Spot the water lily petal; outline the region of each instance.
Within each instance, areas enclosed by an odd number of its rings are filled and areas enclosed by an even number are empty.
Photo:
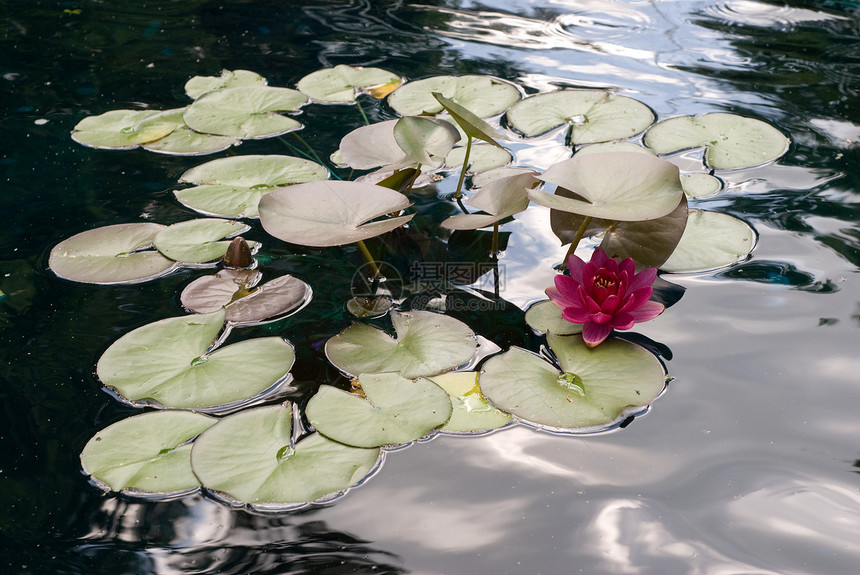
[[[665,309],[664,305],[658,302],[648,301],[640,307],[629,312],[633,315],[637,323],[653,319],[662,313]]]
[[[633,276],[628,289],[629,293],[635,291],[647,286],[651,286],[655,281],[657,274],[657,268],[646,268]]]
[[[582,337],[588,347],[594,347],[604,341],[608,337],[612,330],[610,326],[593,323],[588,323],[583,326]]]

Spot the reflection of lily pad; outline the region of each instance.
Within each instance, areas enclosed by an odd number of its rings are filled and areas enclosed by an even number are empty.
[[[366,374],[359,375],[359,383],[366,399],[328,385],[322,385],[308,403],[306,411],[309,423],[320,433],[336,441],[355,447],[373,447],[404,444],[420,439],[448,420],[452,412],[452,405],[447,393],[436,384],[426,379],[406,379],[395,373]]]
[[[393,338],[379,329],[363,324],[354,324],[328,340],[325,349],[328,359],[343,372],[354,375],[365,373],[396,372],[407,378],[412,378],[436,375],[467,363],[474,355],[477,343],[474,334],[468,326],[454,318],[428,311],[415,310],[410,312],[393,312],[390,317],[397,337]]]
[[[574,145],[609,141],[632,137],[646,129],[654,121],[654,115],[648,107],[634,99],[601,90],[581,90],[571,89],[534,95],[520,101],[509,110],[506,117],[511,127],[526,136],[536,136],[559,126],[568,125],[571,130],[569,140]]]
[[[660,266],[662,270],[672,272],[688,272],[710,270],[730,265],[746,257],[753,249],[756,237],[753,229],[740,219],[722,213],[698,210],[690,210],[688,221],[682,237],[675,250],[665,263]]]
[[[659,361],[644,348],[620,339],[609,339],[593,349],[588,349],[579,335],[561,336],[550,334],[546,338],[561,366],[561,371],[537,355],[515,347],[506,352],[490,358],[483,366],[479,379],[482,392],[498,408],[513,414],[525,422],[550,431],[592,431],[608,427],[641,410],[657,397],[665,385],[665,374]]]
[[[380,86],[392,86],[392,89],[403,81],[395,74],[382,69],[370,67],[353,67],[345,65],[338,65],[334,67],[315,71],[299,80],[297,87],[300,91],[316,101],[338,103],[350,103],[355,101],[356,93],[362,90],[367,90]]]
[[[60,277],[79,282],[101,284],[130,283],[145,281],[164,275],[174,269],[177,263],[151,248],[157,234],[167,227],[156,223],[130,223],[102,227],[79,233],[57,244],[51,251],[49,259],[49,268]]]
[[[231,88],[210,92],[201,96],[185,109],[184,119],[186,124],[195,131],[225,136],[232,136],[245,139],[254,139],[272,137],[300,128],[301,124],[295,120],[278,113],[296,111],[307,102],[307,97],[297,90],[261,86]]]
[[[551,333],[558,335],[569,335],[581,333],[582,329],[582,324],[576,324],[569,322],[563,318],[561,308],[549,300],[544,300],[532,304],[527,310],[524,318],[527,324],[534,330],[542,334]]]
[[[256,86],[266,86],[266,79],[255,72],[244,70],[234,70],[236,71],[223,70],[220,76],[195,76],[188,80],[185,85],[185,92],[190,98],[195,99],[208,92],[230,88]]]
[[[514,86],[491,76],[466,75],[464,76],[438,76],[415,81],[407,82],[389,95],[387,103],[399,114],[405,116],[433,115],[442,111],[443,107],[432,94],[436,92],[462,106],[480,118],[486,118],[502,113],[520,99],[520,91]]]
[[[241,223],[230,220],[210,218],[203,218],[176,223],[159,231],[154,240],[155,247],[163,254],[175,260],[185,263],[203,263],[222,259],[230,243],[224,239],[246,232],[250,227]],[[255,243],[249,241],[249,246],[253,247]]]
[[[378,220],[383,215],[399,212],[410,205],[408,198],[402,194],[390,189],[370,184],[346,181],[318,181],[279,189],[264,196],[260,201],[259,209],[262,226],[271,235],[284,241],[300,245],[320,247],[348,244],[380,235],[403,225],[412,218],[413,214]]]
[[[262,274],[256,270],[238,269],[223,269],[213,275],[201,277],[190,283],[181,293],[181,302],[185,308],[198,313],[209,313],[226,307],[226,320],[235,325],[251,325],[283,318],[297,311],[309,301],[312,293],[309,285],[291,275],[284,275],[258,286],[257,284]]]
[[[512,420],[512,416],[491,406],[482,395],[477,380],[478,372],[449,372],[429,379],[446,391],[449,395],[453,406],[452,416],[439,430],[443,432],[458,434],[470,434],[486,432],[508,425]]]
[[[222,411],[239,405],[283,383],[294,361],[295,354],[291,345],[280,337],[270,337],[249,339],[209,351],[224,327],[225,311],[164,319],[133,330],[114,342],[101,357],[97,366],[97,374],[102,383],[133,403],[154,403],[160,406],[215,411]]]
[[[162,138],[184,125],[182,118],[183,109],[163,111],[143,110],[113,110],[100,115],[85,118],[78,123],[72,133],[72,140],[88,147],[106,149],[130,149]]]
[[[194,412],[170,410],[144,413],[121,420],[99,431],[88,441],[81,454],[83,469],[97,481],[104,484],[112,490],[143,494],[174,495],[188,492],[200,488],[200,483],[192,471],[190,462],[191,440],[218,420],[213,417]]]
[[[232,503],[246,504],[265,510],[286,509],[342,495],[343,491],[360,482],[377,467],[381,450],[350,447],[328,439],[317,433],[311,434],[292,445],[292,412],[288,404],[248,409],[224,418],[205,432],[195,441],[191,459],[193,471],[206,488],[224,496]]]
[[[751,167],[772,161],[782,156],[788,149],[790,141],[783,133],[765,122],[728,113],[712,113],[699,116],[681,116],[660,121],[647,131],[644,138],[645,144],[659,154],[667,154],[683,150],[706,146],[705,163],[713,169],[733,169]]]

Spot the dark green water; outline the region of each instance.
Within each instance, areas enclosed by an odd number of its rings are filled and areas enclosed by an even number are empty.
[[[854,2],[636,2],[525,0],[477,2],[202,2],[44,2],[0,1],[0,163],[2,167],[0,299],[0,571],[11,574],[242,573],[439,573],[452,574],[679,573],[844,574],[858,571],[860,520],[860,230],[860,147],[860,9]],[[134,412],[103,392],[93,370],[106,346],[136,326],[180,314],[179,292],[198,272],[189,271],[137,286],[96,287],[61,281],[46,269],[48,251],[59,241],[88,228],[147,219],[167,224],[195,217],[170,194],[181,172],[205,160],[87,149],[72,142],[68,133],[85,116],[128,107],[174,108],[188,103],[182,89],[187,78],[233,69],[255,70],[276,86],[290,86],[312,70],[338,64],[379,66],[413,79],[440,74],[485,73],[509,79],[532,91],[559,85],[618,88],[650,106],[659,117],[726,110],[767,120],[792,136],[792,150],[777,164],[727,175],[728,191],[700,205],[738,216],[754,226],[760,237],[750,260],[718,272],[668,278],[688,289],[676,307],[637,331],[671,348],[670,387],[648,414],[621,431],[583,438],[557,437],[518,427],[481,438],[441,437],[389,455],[380,473],[330,506],[270,517],[235,511],[202,496],[159,504],[101,494],[80,471],[79,451],[95,431]],[[292,273],[312,283],[317,297],[302,315],[248,335],[277,331],[296,344],[298,395],[335,376],[315,344],[349,324],[339,309],[360,256],[347,250],[300,253],[261,235],[277,273]],[[519,309],[540,298],[564,252],[547,229],[541,211],[510,222],[502,296]],[[352,108],[306,107],[304,138],[326,156],[361,119]],[[461,318],[502,347],[531,344],[520,313],[514,310]],[[440,220],[453,208],[436,195],[452,185],[448,180],[416,201],[428,223]],[[286,139],[247,142],[230,153],[290,153]],[[545,169],[559,149],[549,141],[544,148],[517,156],[520,163]],[[373,120],[390,116],[384,106],[368,110]]]

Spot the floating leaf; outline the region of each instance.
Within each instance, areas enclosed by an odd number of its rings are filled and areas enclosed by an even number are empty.
[[[512,128],[529,137],[538,135],[563,125],[568,125],[570,130],[569,141],[574,145],[604,142],[632,137],[650,126],[655,117],[649,108],[637,100],[602,90],[586,90],[571,89],[534,95],[517,102],[506,114],[507,121]]]
[[[563,318],[561,309],[550,300],[542,300],[531,305],[527,310],[524,318],[526,323],[534,330],[541,334],[552,333],[558,335],[569,335],[581,333],[582,329],[582,324],[576,324],[569,322]]]
[[[681,187],[678,168],[669,162],[646,154],[629,152],[610,152],[578,155],[553,165],[540,178],[544,180],[573,192],[582,199],[569,198],[535,190],[529,190],[529,199],[550,208],[603,219],[629,221],[658,218],[667,214],[676,208],[683,194]]]
[[[354,324],[328,340],[324,349],[330,362],[343,372],[353,375],[365,373],[396,372],[407,379],[436,375],[467,363],[474,355],[476,348],[475,335],[467,325],[451,317],[427,311],[416,310],[409,312],[392,312],[391,319],[396,335],[396,339],[376,328],[363,324]]]
[[[472,145],[470,152],[467,173],[474,174],[504,167],[510,164],[512,160],[512,156],[507,150],[484,144],[480,145]],[[466,147],[458,146],[448,153],[445,159],[445,165],[450,168],[457,168],[462,166],[465,156]]]
[[[360,127],[346,135],[340,142],[339,154],[342,161],[350,167],[361,170],[372,169],[384,166],[388,169],[394,170],[418,163],[434,167],[440,165],[460,137],[455,128],[446,122],[429,118],[407,117]]]
[[[185,109],[184,122],[195,131],[225,136],[232,136],[245,139],[256,139],[276,136],[300,128],[301,124],[294,119],[283,116],[277,112],[296,111],[307,102],[307,97],[297,90],[261,86],[231,88],[210,92],[201,96]]]
[[[185,85],[185,92],[190,98],[195,99],[208,92],[227,88],[248,87],[259,87],[266,86],[266,79],[258,74],[247,70],[239,70],[231,71],[223,69],[221,75],[216,77],[196,76],[187,81]]]
[[[230,220],[210,218],[203,218],[176,223],[159,231],[154,240],[155,247],[164,255],[178,261],[185,263],[204,263],[222,259],[231,242],[222,240],[246,232],[250,227],[239,222]],[[256,243],[248,242],[252,247]]]
[[[295,357],[292,345],[278,337],[253,338],[209,351],[224,327],[225,310],[210,313],[170,318],[145,325],[126,334],[112,344],[101,357],[97,366],[97,374],[102,383],[132,403],[210,411],[226,411],[275,389],[285,381]]]
[[[297,89],[316,101],[338,103],[355,103],[356,93],[362,91],[372,91],[375,87],[386,86],[398,86],[402,81],[400,77],[383,69],[368,67],[353,67],[345,65],[338,65],[334,67],[315,71],[298,81]]]
[[[213,275],[198,278],[185,287],[181,295],[181,303],[185,308],[197,313],[209,313],[225,307],[227,321],[235,325],[252,325],[283,318],[297,311],[310,301],[312,291],[309,285],[291,275],[283,275],[257,287],[262,274],[256,270],[236,269],[223,269]]]
[[[479,172],[474,175],[471,180],[471,189],[479,189],[485,186],[492,181],[498,179],[514,175],[533,172],[534,170],[524,167],[517,167],[508,166],[492,169],[486,172]],[[455,148],[454,152],[462,148]]]
[[[698,210],[690,210],[687,226],[676,249],[664,264],[660,266],[662,270],[672,272],[688,272],[709,270],[730,265],[746,257],[753,249],[756,237],[753,229],[746,223],[732,216],[722,213]]]
[[[448,123],[443,121],[412,116],[406,116],[398,120],[393,126],[393,136],[398,145],[406,154],[407,158],[422,165],[435,167],[441,164],[460,137],[456,129]]]
[[[490,225],[525,210],[529,204],[527,191],[539,183],[536,172],[532,172],[508,177],[492,181],[473,195],[467,202],[484,211],[484,214],[462,214],[452,216],[442,222],[442,227],[454,230],[476,229]]]
[[[262,198],[259,207],[261,222],[265,230],[273,236],[284,241],[300,245],[319,247],[343,245],[374,237],[392,230],[408,222],[414,214],[377,220],[381,216],[402,210],[410,205],[408,198],[399,192],[376,185],[345,181],[321,181],[302,184],[276,190]]]
[[[478,383],[478,373],[471,371],[466,372],[449,372],[429,379],[447,392],[453,406],[452,414],[449,420],[438,429],[443,432],[461,434],[483,433],[503,427],[511,423],[512,416],[491,406],[482,395]]]
[[[139,414],[119,421],[99,431],[86,444],[80,456],[83,469],[96,481],[104,484],[113,491],[136,495],[175,495],[188,493],[200,487],[200,483],[192,471],[190,460],[191,440],[216,422],[216,418],[195,412],[169,410]]]
[[[182,118],[183,109],[163,111],[143,110],[113,110],[100,115],[85,118],[76,125],[71,137],[76,142],[89,147],[103,149],[131,149],[164,137],[184,125]]]
[[[317,433],[308,435],[293,445],[292,438],[292,414],[289,403],[248,409],[224,418],[207,430],[195,441],[191,457],[192,469],[205,487],[225,497],[232,503],[239,503],[266,510],[286,509],[341,495],[347,489],[363,480],[378,466],[381,450],[350,447],[328,439]]]
[[[657,397],[665,385],[665,373],[657,358],[640,346],[618,339],[609,339],[593,349],[586,347],[580,335],[560,336],[549,333],[546,339],[561,365],[561,371],[537,355],[515,347],[486,361],[479,377],[481,391],[496,407],[513,414],[521,420],[540,428],[558,432],[593,431],[608,427],[641,410]]]
[[[151,248],[156,235],[167,227],[159,224],[147,222],[111,225],[81,232],[57,244],[51,251],[48,266],[57,276],[77,282],[100,284],[135,283],[149,280],[167,274],[175,268],[176,262]]]
[[[432,95],[444,108],[456,122],[468,137],[479,139],[499,148],[503,147],[495,140],[500,139],[505,139],[505,136],[467,109],[437,92],[433,92]]]
[[[436,92],[462,106],[480,118],[486,118],[502,113],[520,99],[520,91],[513,85],[490,76],[466,75],[464,76],[438,76],[405,83],[389,95],[388,103],[397,113],[403,116],[435,115],[443,110],[443,106],[434,97],[432,93]]]
[[[159,140],[143,144],[141,147],[149,151],[168,155],[187,156],[195,156],[220,152],[241,143],[240,139],[229,136],[218,136],[196,132],[183,125]]]
[[[407,379],[395,373],[364,373],[357,378],[365,398],[328,385],[322,385],[308,403],[306,410],[309,423],[318,432],[333,440],[355,447],[374,447],[409,443],[425,436],[431,431],[448,421],[452,413],[452,405],[447,393],[435,383],[423,378]]]
[[[723,188],[723,182],[718,178],[712,175],[703,173],[690,173],[681,175],[681,181],[682,187],[687,197],[694,198],[702,198],[711,196],[716,194]]]
[[[258,217],[258,205],[261,197],[279,187],[327,179],[329,174],[325,167],[309,160],[285,155],[244,155],[213,160],[190,169],[181,176],[180,182],[199,184],[195,187],[174,191],[177,200],[191,208],[206,214],[228,217]]]
[[[698,116],[681,116],[660,121],[647,131],[644,138],[645,144],[659,154],[667,154],[692,148],[705,147],[705,161],[708,166],[715,169],[734,169],[752,167],[772,161],[782,156],[788,149],[790,141],[783,133],[765,122],[728,113],[711,113]]]

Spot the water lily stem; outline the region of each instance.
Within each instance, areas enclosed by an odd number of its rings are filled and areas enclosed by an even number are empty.
[[[591,216],[586,216],[571,243],[562,263],[562,269],[567,269],[568,265],[567,264],[569,257],[575,252],[587,229],[591,222]]]
[[[499,249],[498,250],[499,230],[499,223],[494,221],[493,227],[493,231],[491,247],[491,257],[497,257]]]
[[[357,108],[365,123],[365,125],[370,125],[370,121],[357,98],[356,100],[356,104]]]
[[[369,250],[363,241],[358,239],[357,244],[362,254],[370,266],[373,272],[375,278],[379,277],[381,273],[374,259]]]
[[[461,192],[465,177],[467,169],[470,156],[472,140],[470,135],[467,139],[466,149],[462,166],[454,198],[459,199],[461,195]]]

